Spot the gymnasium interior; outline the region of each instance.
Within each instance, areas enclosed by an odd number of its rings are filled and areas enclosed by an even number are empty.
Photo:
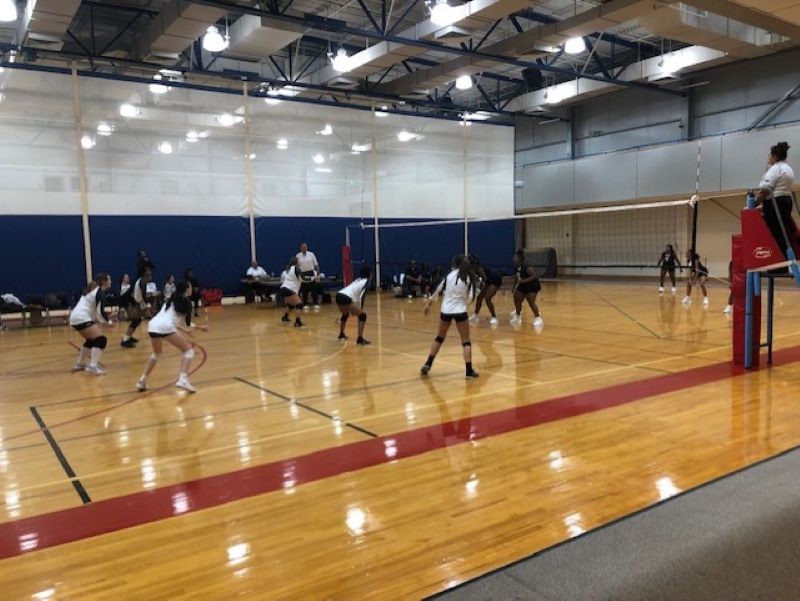
[[[495,600],[578,601],[797,599],[800,568],[800,409],[798,401],[800,350],[800,235],[792,167],[800,161],[800,1],[785,0],[0,0],[0,408],[0,598],[41,601],[65,599]],[[432,292],[454,267],[474,278],[463,321],[441,334],[449,318]],[[176,305],[167,289],[190,278],[195,305],[179,328],[164,335],[150,325]],[[341,292],[369,268],[364,297],[344,307]],[[297,308],[283,291],[296,257],[302,277]],[[78,324],[74,316],[97,295],[97,322]],[[517,289],[530,272],[541,286],[532,296]],[[136,380],[157,362],[145,390]],[[355,343],[359,326],[370,345]]]

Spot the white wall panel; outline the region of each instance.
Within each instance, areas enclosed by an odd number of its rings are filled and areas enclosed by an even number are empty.
[[[637,152],[624,152],[611,155],[586,158],[575,162],[575,204],[583,204],[601,202],[610,202],[628,199],[634,197],[636,193],[636,172]]]

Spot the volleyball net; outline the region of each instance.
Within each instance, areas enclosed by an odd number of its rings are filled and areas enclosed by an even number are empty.
[[[667,244],[672,245],[683,264],[686,259],[686,251],[691,248],[697,217],[696,202],[690,199],[571,209],[523,214],[499,218],[436,219],[430,220],[372,220],[349,226],[346,233],[347,261],[352,264],[354,273],[362,263],[378,264],[382,283],[395,282],[412,260],[429,272],[440,272],[447,269],[454,255],[461,253],[478,256],[482,264],[509,276],[512,272],[512,260],[515,249],[554,249],[560,275],[613,275],[626,276],[651,275]]]

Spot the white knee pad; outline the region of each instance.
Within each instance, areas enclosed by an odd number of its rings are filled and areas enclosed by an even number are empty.
[[[183,358],[186,359],[190,360],[195,356],[195,352],[193,348],[190,348],[190,349],[184,352],[183,354]]]
[[[154,363],[158,361],[161,355],[161,353],[151,353],[150,358],[150,360],[154,362]]]

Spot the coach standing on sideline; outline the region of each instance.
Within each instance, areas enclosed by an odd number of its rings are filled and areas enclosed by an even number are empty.
[[[313,301],[313,307],[315,311],[320,309],[319,301],[320,289],[321,287],[319,283],[320,269],[318,261],[314,253],[308,250],[308,244],[304,242],[300,244],[300,252],[296,255],[303,280],[300,293],[304,308],[308,306],[308,296],[310,291]]]

